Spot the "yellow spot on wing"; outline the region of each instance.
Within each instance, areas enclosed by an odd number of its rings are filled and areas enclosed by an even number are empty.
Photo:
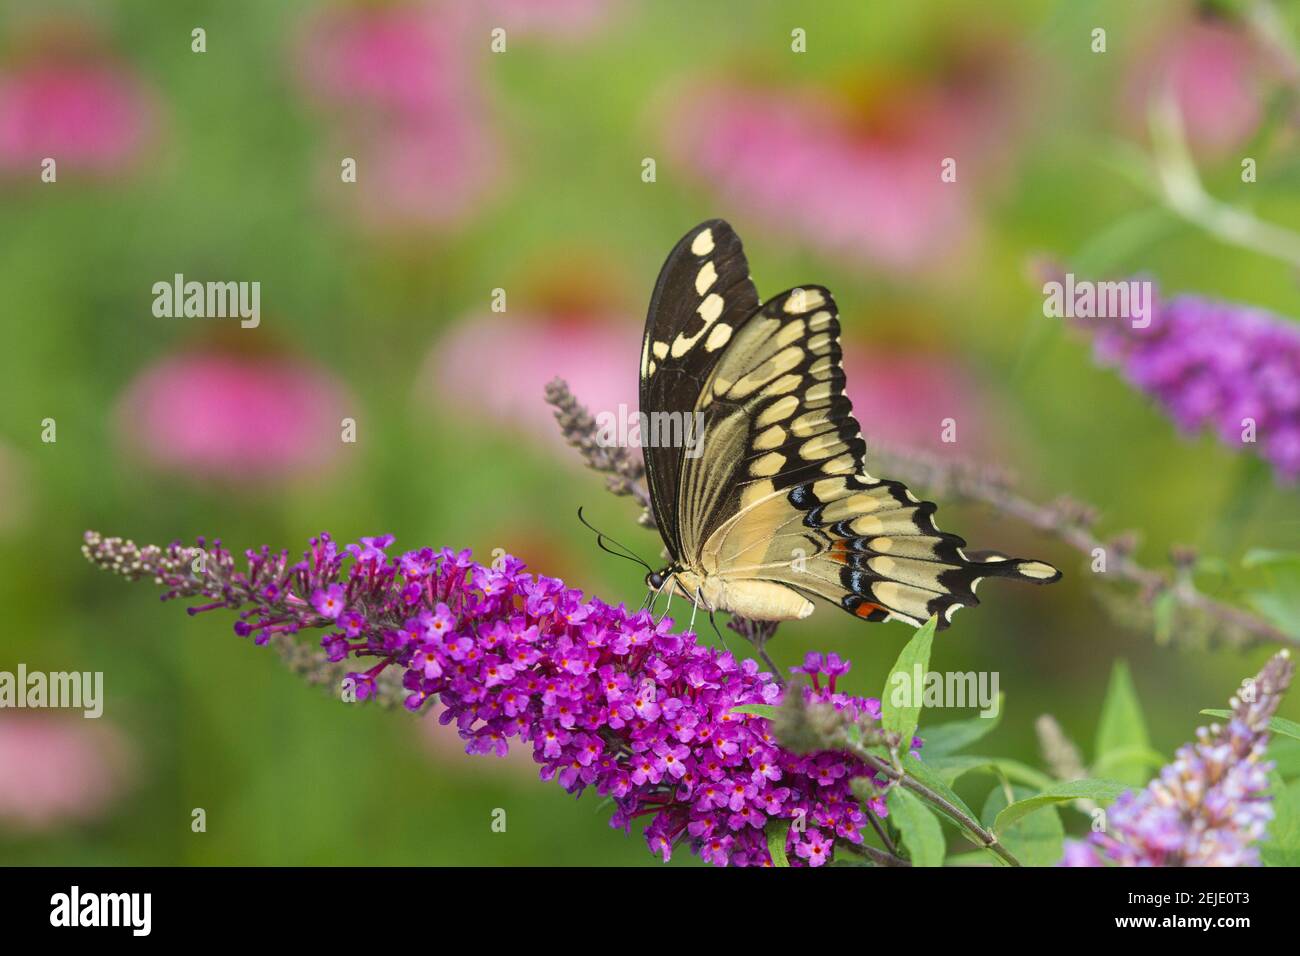
[[[730,339],[732,332],[732,327],[726,323],[718,323],[710,332],[705,344],[706,349],[711,352],[723,347]]]
[[[825,298],[818,289],[798,289],[789,296],[783,306],[785,312],[789,314],[797,314],[820,308],[825,302]]]
[[[784,465],[786,460],[785,456],[779,453],[773,452],[758,459],[751,464],[750,474],[756,477],[769,477],[778,473]]]
[[[698,308],[697,312],[706,323],[710,324],[716,320],[721,314],[723,309],[723,300],[721,296],[716,293],[710,293],[703,301]]]
[[[1059,573],[1055,568],[1043,562],[1031,561],[1022,561],[1017,564],[1016,571],[1029,578],[1044,580],[1056,577]]]
[[[804,335],[805,328],[803,320],[798,320],[787,324],[778,334],[775,340],[775,345],[779,348],[783,348],[796,341]]]
[[[713,239],[711,228],[702,230],[694,239],[691,245],[691,251],[694,255],[701,256],[706,255],[712,252],[714,248],[714,239]]]
[[[833,430],[821,434],[803,443],[799,450],[799,456],[805,460],[818,460],[837,454],[846,449],[837,432]]]
[[[799,399],[793,395],[786,395],[772,403],[759,414],[756,420],[756,424],[761,427],[785,420],[799,407]]]
[[[712,285],[717,280],[717,275],[713,261],[708,261],[698,272],[695,283],[697,294],[703,295]]]
[[[785,441],[786,431],[779,425],[774,425],[758,435],[753,442],[753,447],[758,450],[766,450],[778,447]]]
[[[794,391],[802,383],[802,378],[797,374],[788,374],[777,379],[763,389],[760,395],[765,396],[782,394]]]

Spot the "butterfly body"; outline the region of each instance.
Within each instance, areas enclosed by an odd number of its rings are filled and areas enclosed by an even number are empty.
[[[1046,583],[1060,578],[1057,569],[1038,561],[966,555],[962,538],[939,531],[932,520],[936,505],[919,500],[900,482],[872,477],[865,469],[865,445],[844,390],[837,308],[828,289],[810,284],[760,302],[738,237],[727,223],[714,219],[695,228],[678,243],[664,264],[650,306],[641,358],[640,400],[642,415],[681,416],[691,449],[661,445],[644,449],[652,509],[673,563],[646,581],[655,590],[671,589],[706,611],[723,611],[758,620],[792,620],[809,616],[820,598],[866,621],[902,620],[917,627],[934,614],[945,627],[957,609],[979,603],[974,590],[986,576]]]
[[[770,581],[750,579],[737,579],[730,581],[719,575],[702,571],[669,567],[655,576],[661,584],[647,580],[648,585],[657,589],[665,585],[679,595],[706,612],[725,612],[756,620],[784,621],[806,618],[814,612],[815,606],[811,601],[792,589]]]

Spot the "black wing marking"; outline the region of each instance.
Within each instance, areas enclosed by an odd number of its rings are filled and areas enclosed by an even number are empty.
[[[674,562],[684,555],[680,535],[679,492],[685,449],[682,442],[657,441],[664,433],[660,422],[680,429],[694,411],[703,383],[733,334],[756,312],[759,302],[739,237],[725,220],[714,219],[696,226],[677,243],[662,267],[649,307],[641,357],[639,401],[651,433],[641,435],[654,517]],[[671,418],[655,418],[669,412]]]

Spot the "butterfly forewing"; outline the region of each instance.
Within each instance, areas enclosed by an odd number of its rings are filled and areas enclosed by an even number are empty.
[[[757,310],[759,302],[739,237],[725,221],[714,220],[703,223],[678,241],[661,270],[650,305],[643,342],[640,369],[640,408],[656,438],[675,425],[679,435],[685,422],[691,422],[703,382],[738,328]],[[642,435],[653,513],[674,561],[682,557],[678,500],[685,449],[684,443],[652,440]]]

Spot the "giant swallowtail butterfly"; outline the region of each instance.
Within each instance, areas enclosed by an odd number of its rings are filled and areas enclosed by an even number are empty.
[[[670,253],[660,273],[649,308],[640,364],[640,404],[643,422],[675,419],[700,429],[688,441],[652,443],[644,449],[653,513],[672,561],[667,568],[646,578],[652,589],[670,588],[705,611],[723,611],[758,620],[800,619],[814,612],[813,598],[823,599],[866,621],[901,620],[918,627],[935,614],[944,628],[960,607],[977,605],[976,585],[991,576],[1046,584],[1058,580],[1061,572],[1044,562],[1000,557],[972,558],[961,538],[936,528],[933,503],[919,500],[899,481],[871,477],[865,469],[865,445],[844,389],[837,308],[827,288],[800,286],[760,303],[738,236],[724,220],[711,220],[690,231]]]

